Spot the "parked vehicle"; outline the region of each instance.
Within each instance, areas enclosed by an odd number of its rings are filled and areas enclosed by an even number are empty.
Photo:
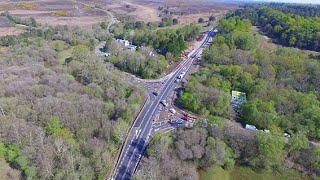
[[[169,109],[170,112],[174,114],[176,113],[176,110],[172,108],[173,109]]]
[[[254,131],[258,129],[253,125],[247,124],[245,125],[245,129],[250,130],[254,130]]]
[[[171,124],[181,124],[185,123],[184,120],[180,119],[176,119],[178,120],[172,120],[168,122]]]
[[[166,107],[169,105],[166,101],[167,100],[162,100],[160,103]]]

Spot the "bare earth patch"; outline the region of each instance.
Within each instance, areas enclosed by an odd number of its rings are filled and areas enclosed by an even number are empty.
[[[100,10],[91,8],[82,4],[76,2],[72,0],[39,0],[37,1],[31,1],[27,3],[23,2],[15,3],[4,2],[0,2],[0,12],[7,10],[12,14],[18,16],[22,18],[26,18],[33,17],[39,22],[43,24],[56,25],[65,25],[74,26],[87,27],[100,22],[104,21],[108,16],[105,12]],[[91,3],[96,1],[94,0],[89,2]],[[32,6],[32,8],[27,8]]]
[[[161,19],[158,15],[158,11],[153,7],[149,5],[144,5],[146,6],[140,5],[134,5],[130,3],[130,5],[137,9],[136,10],[130,13],[129,14],[129,15],[134,16],[137,20],[144,21],[152,22],[156,21],[160,21]]]
[[[0,28],[0,38],[1,36],[12,35],[17,35],[21,33],[25,32],[25,30],[16,28],[17,27],[2,27],[4,28]]]
[[[0,0],[0,12],[7,10],[13,14],[23,18],[32,17],[36,19],[40,23],[52,25],[64,25],[88,27],[96,23],[104,21],[108,16],[105,12],[92,7],[97,7],[110,10],[116,14],[123,14],[133,16],[137,20],[148,22],[160,21],[162,17],[159,17],[160,12],[157,7],[166,7],[173,13],[172,15],[180,20],[181,24],[187,24],[196,21],[201,17],[207,19],[211,15],[219,16],[229,10],[233,9],[238,6],[233,4],[196,2],[192,1],[185,2],[150,0],[129,0],[125,1],[111,0],[50,0],[25,1],[23,2],[3,1]]]
[[[228,11],[226,10],[216,10],[214,11],[202,13],[193,14],[185,15],[174,15],[174,17],[178,19],[180,22],[180,24],[189,24],[193,22],[197,22],[199,18],[202,18],[206,21],[208,21],[209,17],[212,15],[216,17],[218,19],[224,14]]]
[[[121,1],[121,3],[117,3],[112,5],[108,5],[108,9],[112,10],[115,14],[123,14],[130,15],[136,18],[136,20],[148,22],[160,21],[163,16],[159,17],[161,11],[158,10],[158,7],[163,7],[168,8],[169,11],[173,13],[172,15],[176,18],[178,18],[181,24],[188,24],[192,22],[196,22],[200,18],[208,19],[212,15],[219,17],[224,14],[229,10],[236,9],[238,6],[234,4],[216,3],[211,3],[195,2],[191,1],[187,2],[164,1],[152,0],[129,0],[127,1]]]
[[[55,15],[52,11],[46,11],[26,10],[9,10],[9,13],[20,17],[27,18],[32,17],[36,19],[38,23],[53,25],[62,25],[77,26],[84,27],[101,22],[107,17],[105,16],[87,16],[75,17],[73,16],[69,17],[63,16],[59,16]]]

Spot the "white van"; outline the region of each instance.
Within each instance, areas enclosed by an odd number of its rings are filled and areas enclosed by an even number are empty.
[[[172,108],[173,109],[169,109],[170,112],[174,114],[176,113],[176,110]]]

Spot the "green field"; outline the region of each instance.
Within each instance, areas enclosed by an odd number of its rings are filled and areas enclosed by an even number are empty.
[[[301,175],[299,172],[295,171],[289,171],[282,174],[279,174],[267,172],[264,171],[260,172],[255,171],[248,167],[235,166],[231,171],[227,171],[220,167],[220,166],[218,167],[214,167],[210,168],[206,171],[200,171],[200,179],[203,180],[303,180],[301,179],[306,180],[311,179],[310,177]]]

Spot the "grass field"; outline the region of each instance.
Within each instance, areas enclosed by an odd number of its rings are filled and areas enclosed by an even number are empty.
[[[303,176],[303,175],[296,171],[289,171],[282,174],[279,174],[267,172],[264,171],[260,172],[255,171],[248,167],[235,166],[231,171],[225,171],[223,168],[219,167],[213,167],[209,169],[206,171],[201,171],[200,174],[200,179],[203,180],[307,180],[311,179],[311,178],[307,176]]]

